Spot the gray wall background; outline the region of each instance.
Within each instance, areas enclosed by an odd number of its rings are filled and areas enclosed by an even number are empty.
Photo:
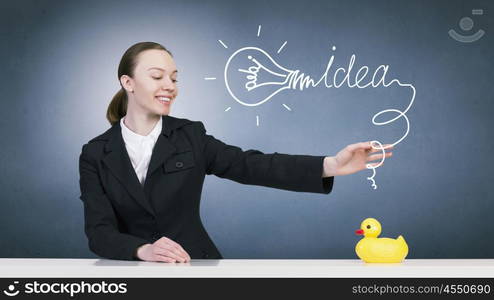
[[[323,71],[330,56],[335,53],[335,66],[346,66],[351,55],[357,54],[356,66],[367,65],[372,69],[382,64],[390,64],[390,74],[416,86],[417,92],[415,104],[408,114],[411,124],[409,136],[395,150],[395,156],[379,169],[376,178],[380,189],[373,191],[366,179],[370,171],[336,178],[333,192],[329,195],[298,193],[244,185],[210,176],[206,179],[201,208],[204,224],[225,258],[356,258],[354,247],[359,238],[353,233],[363,219],[375,216],[383,225],[382,236],[395,237],[402,233],[410,246],[409,258],[494,258],[493,188],[494,142],[491,131],[494,126],[493,80],[494,2],[488,1],[189,1],[22,1],[1,2],[1,47],[0,174],[0,257],[96,257],[88,250],[83,228],[83,213],[78,184],[78,158],[82,144],[110,127],[105,118],[106,106],[119,87],[116,72],[121,55],[131,45],[140,41],[156,41],[172,49],[179,69],[180,95],[172,111],[173,116],[203,121],[209,133],[226,142],[247,149],[296,154],[333,155],[347,144],[369,139],[394,140],[402,134],[405,127],[402,120],[381,128],[372,125],[371,118],[377,112],[390,106],[403,109],[409,94],[397,88],[355,89],[328,89],[320,87],[303,91],[286,91],[263,105],[251,108],[241,106],[229,96],[221,79],[226,60],[234,50],[246,46],[259,46],[273,54],[287,40],[284,51],[274,56],[282,65],[316,76]],[[468,15],[475,21],[473,31],[484,29],[487,34],[475,43],[465,44],[454,41],[446,33],[452,28],[461,33],[457,22]],[[473,8],[484,9],[484,16],[471,16]],[[205,81],[203,77],[218,77],[217,81]],[[291,113],[282,107],[281,102],[290,105]],[[217,42],[223,40],[230,48],[225,49]],[[256,33],[260,23],[262,28],[259,38]],[[256,127],[256,116],[260,116],[260,126]]]

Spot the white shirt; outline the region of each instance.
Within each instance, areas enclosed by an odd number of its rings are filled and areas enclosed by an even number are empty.
[[[124,117],[120,121],[122,136],[129,156],[133,167],[140,183],[144,185],[153,149],[158,138],[162,131],[162,119],[161,117],[151,132],[146,136],[140,135],[130,130],[124,123]]]

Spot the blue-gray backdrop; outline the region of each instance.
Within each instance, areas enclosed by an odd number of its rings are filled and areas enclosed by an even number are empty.
[[[245,185],[209,176],[204,186],[201,213],[205,226],[225,258],[356,258],[354,247],[359,238],[354,233],[364,218],[375,217],[383,224],[383,236],[395,237],[401,233],[410,245],[409,258],[494,258],[493,188],[494,142],[491,131],[494,126],[493,82],[494,2],[490,1],[236,1],[2,1],[0,12],[1,97],[0,124],[0,257],[95,257],[88,249],[83,229],[83,213],[78,184],[78,157],[83,144],[109,127],[104,115],[110,99],[119,88],[116,72],[121,55],[131,45],[140,41],[157,41],[172,50],[180,72],[180,93],[171,115],[204,122],[209,133],[226,142],[246,149],[297,154],[332,155],[347,144],[372,139],[392,143],[407,130],[404,117],[384,126],[372,125],[372,115],[387,108],[405,109],[410,100],[411,90],[395,86],[358,89],[343,85],[339,88],[314,87],[303,90],[285,90],[264,104],[252,107],[240,105],[227,92],[223,76],[226,61],[235,50],[248,46],[260,47],[270,53],[281,65],[320,78],[330,57],[334,55],[334,67],[348,68],[349,59],[355,54],[354,76],[359,67],[368,66],[371,72],[381,65],[389,65],[388,77],[413,84],[417,91],[415,102],[406,115],[410,123],[410,134],[396,147],[393,158],[376,171],[377,191],[370,188],[370,171],[336,178],[333,192],[329,195],[298,193]],[[448,34],[450,30],[467,37],[455,39]],[[460,39],[478,39],[467,44]]]

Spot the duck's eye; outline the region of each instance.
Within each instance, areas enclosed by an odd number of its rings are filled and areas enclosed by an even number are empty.
[[[372,227],[369,225],[367,225],[366,228],[369,229]]]

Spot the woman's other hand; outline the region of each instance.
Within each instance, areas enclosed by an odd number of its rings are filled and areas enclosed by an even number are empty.
[[[190,262],[191,259],[189,255],[179,244],[168,238],[163,237],[151,244],[146,244],[138,248],[137,253],[137,257],[142,260],[147,261],[156,261],[173,263],[178,262]]]
[[[382,149],[376,147],[376,144],[373,148],[370,141],[368,142],[363,142],[349,145],[337,153],[336,156],[331,156],[325,157],[323,165],[323,177],[327,177],[352,174],[365,169],[368,163],[371,167],[375,167],[379,165],[385,155],[385,158],[392,156],[392,152],[387,152],[383,155],[383,151]],[[381,147],[385,150],[393,149],[393,146],[388,144]],[[378,160],[378,162],[370,163],[370,162]]]

